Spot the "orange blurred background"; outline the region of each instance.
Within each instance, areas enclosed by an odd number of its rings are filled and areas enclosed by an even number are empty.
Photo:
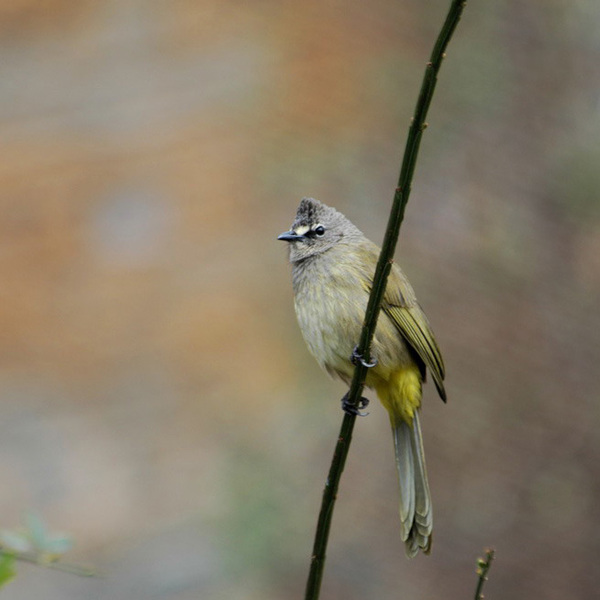
[[[425,65],[449,1],[299,2],[204,0],[78,2],[15,0],[0,2],[0,400],[0,528],[16,529],[25,511],[38,512],[51,530],[68,531],[77,544],[64,560],[97,567],[104,576],[89,580],[19,563],[17,578],[2,591],[3,599],[274,599],[302,597],[322,487],[341,420],[342,383],[330,381],[308,355],[296,324],[285,248],[275,237],[290,226],[299,199],[307,194],[337,207],[377,243],[383,236],[408,125]],[[516,0],[503,3],[470,2],[449,49],[431,111],[397,253],[433,325],[446,360],[449,403],[444,407],[428,385],[422,422],[436,517],[433,556],[407,561],[400,537],[392,442],[383,408],[373,403],[369,418],[359,420],[336,507],[322,595],[323,599],[473,597],[475,560],[489,544],[498,550],[486,591],[487,597],[593,598],[600,510],[598,400],[600,260],[599,150],[600,96],[598,81],[600,6],[593,0],[569,3]]]

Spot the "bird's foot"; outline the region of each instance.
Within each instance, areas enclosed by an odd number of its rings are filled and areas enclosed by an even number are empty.
[[[349,392],[344,395],[341,401],[341,406],[343,411],[350,415],[358,416],[363,417],[368,415],[368,412],[361,412],[361,410],[367,407],[369,403],[369,399],[362,397],[359,400],[356,406],[350,403],[348,399]]]
[[[372,362],[367,362],[364,358],[358,351],[358,346],[354,347],[351,357],[352,364],[356,366],[361,365],[367,368],[374,368],[377,364],[377,360],[374,358],[372,358]]]

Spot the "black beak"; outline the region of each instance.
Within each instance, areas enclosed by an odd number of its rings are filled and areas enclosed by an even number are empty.
[[[278,236],[278,240],[289,242],[294,242],[299,240],[303,238],[303,236],[299,235],[292,230],[285,232]]]

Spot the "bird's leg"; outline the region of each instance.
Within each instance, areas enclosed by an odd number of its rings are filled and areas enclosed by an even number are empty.
[[[358,366],[359,364],[367,368],[374,368],[377,364],[377,359],[372,358],[372,362],[366,362],[364,358],[358,351],[358,346],[355,346],[352,353],[351,357],[351,361],[353,365]]]
[[[367,407],[369,403],[368,399],[364,397],[360,398],[356,406],[350,403],[348,399],[349,393],[348,391],[341,400],[342,409],[348,414],[358,416],[368,416],[368,412],[363,413],[361,410]],[[351,362],[356,366],[361,365],[367,368],[375,367],[377,363],[376,359],[369,363],[364,358],[358,351],[358,346],[355,346],[350,357]]]
[[[363,417],[368,415],[368,412],[361,412],[361,410],[367,407],[369,403],[369,399],[362,397],[359,400],[357,406],[352,405],[348,400],[349,392],[347,392],[341,400],[341,404],[342,410],[348,414]]]

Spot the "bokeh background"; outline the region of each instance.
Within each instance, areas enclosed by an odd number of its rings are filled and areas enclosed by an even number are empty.
[[[380,243],[397,177],[405,136],[426,61],[448,5],[446,0],[303,1],[159,0],[3,0],[0,4],[0,528],[15,530],[28,510],[40,515],[52,531],[67,531],[76,542],[66,561],[95,566],[103,577],[87,579],[21,564],[16,579],[2,591],[3,599],[270,599],[302,598],[317,511],[339,424],[343,385],[329,380],[308,355],[296,325],[285,249],[275,236],[289,227],[299,199],[307,194],[334,205]],[[596,559],[600,550],[599,306],[600,286],[600,36],[600,6],[597,1],[513,0],[469,3],[440,75],[397,253],[428,314],[446,359],[449,403],[444,407],[428,385],[422,419],[435,509],[435,540],[433,556],[407,560],[400,540],[392,443],[384,410],[373,402],[370,417],[359,420],[334,519],[322,598],[472,598],[476,557],[490,544],[498,550],[486,593],[490,598],[584,599],[597,594]]]

